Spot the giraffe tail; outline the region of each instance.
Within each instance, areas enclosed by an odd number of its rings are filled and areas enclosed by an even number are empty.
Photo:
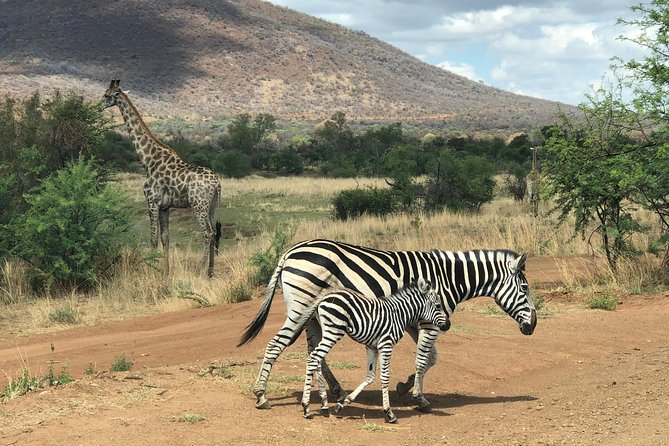
[[[264,300],[256,316],[246,328],[237,346],[241,346],[254,339],[259,333],[263,327],[267,319],[276,289],[279,277],[281,274],[285,257],[285,255],[280,261],[273,274],[267,286]]]
[[[217,255],[219,252],[219,247],[220,239],[222,235],[222,225],[220,221],[216,221],[215,228],[215,239],[214,237],[215,251]]]

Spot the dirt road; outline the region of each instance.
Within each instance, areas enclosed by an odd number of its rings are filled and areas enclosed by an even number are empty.
[[[588,310],[572,298],[549,294],[534,336],[524,337],[513,320],[490,309],[494,303],[485,297],[466,304],[452,316],[453,328],[438,340],[440,361],[427,375],[425,389],[434,409],[429,415],[414,411],[410,398],[391,393],[391,403],[401,424],[394,426],[384,425],[378,380],[339,416],[303,420],[298,398],[301,394],[305,360],[303,341],[290,348],[276,364],[268,393],[273,409],[266,411],[255,410],[251,389],[265,344],[283,322],[283,301],[275,300],[269,321],[257,340],[241,348],[235,347],[239,334],[258,309],[259,301],[158,315],[92,327],[84,327],[0,343],[0,369],[15,377],[25,361],[33,374],[42,375],[49,369],[50,344],[54,343],[57,373],[66,361],[77,382],[60,387],[38,390],[0,406],[0,445],[116,445],[329,444],[343,442],[347,444],[544,445],[669,445],[669,295],[623,297],[617,311]],[[364,376],[365,353],[363,348],[345,339],[328,356],[345,388],[352,389]],[[412,371],[414,346],[409,338],[398,345],[392,359],[391,386]],[[134,361],[133,371],[113,374],[107,372],[113,360],[123,353]],[[528,277],[542,277],[541,282],[556,279],[550,265],[530,262]],[[83,369],[91,363],[99,373],[83,378]],[[317,394],[311,399],[316,410]]]

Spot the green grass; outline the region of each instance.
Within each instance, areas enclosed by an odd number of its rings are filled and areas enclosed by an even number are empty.
[[[206,420],[205,417],[196,413],[187,412],[178,416],[172,417],[172,420],[178,422],[184,422],[188,423],[193,424]]]
[[[327,361],[331,369],[356,369],[361,367],[358,364],[344,361],[345,362],[339,361]]]
[[[378,424],[374,422],[365,422],[361,427],[361,429],[366,431],[369,432],[375,433],[386,432],[391,432],[397,430],[394,428],[389,428]]]
[[[133,365],[132,361],[126,358],[124,354],[121,354],[111,365],[110,371],[115,372],[128,371],[132,370]]]
[[[78,323],[78,318],[75,309],[69,306],[57,309],[50,313],[49,317],[53,322],[66,325],[73,325]]]
[[[590,298],[585,301],[586,306],[590,309],[600,309],[604,310],[609,311],[615,310],[617,306],[617,298],[607,293],[598,296],[594,296]]]

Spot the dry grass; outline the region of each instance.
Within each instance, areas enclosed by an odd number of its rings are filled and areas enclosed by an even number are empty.
[[[275,227],[288,232],[294,230],[293,242],[313,238],[330,238],[373,247],[402,250],[501,248],[529,253],[533,256],[570,257],[561,263],[565,286],[571,290],[613,288],[625,293],[639,292],[654,283],[658,259],[648,256],[632,261],[622,260],[618,272],[610,271],[602,261],[594,266],[592,261],[578,263],[574,258],[591,254],[598,241],[591,240],[592,246],[581,237],[573,237],[570,224],[557,227],[555,219],[549,216],[531,217],[528,205],[505,198],[500,198],[485,206],[479,215],[454,214],[446,212],[434,215],[398,215],[386,218],[366,217],[346,222],[336,221],[321,211],[322,218],[281,222]],[[212,304],[230,302],[241,287],[257,297],[264,291],[249,286],[250,269],[248,260],[253,254],[264,251],[270,244],[274,235],[274,230],[265,229],[252,236],[237,235],[231,245],[223,247],[217,259],[215,277],[209,280],[199,273],[200,244],[173,244],[171,254],[171,275],[165,276],[160,269],[162,263],[160,259],[152,266],[141,258],[144,253],[128,249],[113,279],[93,292],[36,298],[31,295],[26,280],[27,269],[21,263],[5,262],[0,273],[0,301],[5,304],[5,317],[0,320],[0,332],[10,337],[36,333],[67,327],[54,321],[51,315],[62,307],[75,309],[77,323],[88,325],[116,319],[124,319],[157,312],[173,311],[197,306],[197,302],[182,298],[184,289],[203,297]],[[288,204],[318,197],[319,206],[325,208],[331,196],[342,189],[368,185],[383,186],[383,180],[367,179],[262,178],[254,177],[241,180],[222,179],[224,197],[280,197]],[[131,190],[137,206],[144,206],[141,191],[142,177],[138,175],[120,175],[117,180],[120,185]],[[641,246],[648,242],[645,235],[635,241]],[[264,209],[265,219],[272,219],[271,210]],[[258,209],[252,208],[246,212],[258,213]],[[648,213],[647,222],[653,222]]]

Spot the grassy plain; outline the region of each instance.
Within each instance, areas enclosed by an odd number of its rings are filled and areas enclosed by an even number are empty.
[[[248,261],[253,254],[263,252],[270,246],[277,230],[291,235],[292,242],[318,237],[335,239],[378,248],[405,250],[503,248],[528,253],[532,256],[552,256],[562,263],[566,278],[564,286],[585,293],[636,293],[652,286],[657,259],[646,257],[632,261],[623,261],[619,271],[614,273],[602,267],[585,270],[574,266],[573,257],[599,255],[597,236],[574,237],[570,223],[559,226],[554,216],[545,213],[533,219],[526,203],[518,203],[501,193],[477,215],[444,212],[433,215],[398,215],[386,218],[367,217],[345,222],[333,220],[330,204],[331,196],[344,189],[369,186],[386,187],[383,179],[331,179],[298,177],[223,179],[221,203],[217,216],[224,228],[220,253],[216,260],[215,277],[209,281],[198,272],[202,244],[196,222],[189,210],[171,211],[170,231],[172,272],[168,277],[161,271],[160,250],[153,256],[149,247],[148,218],[142,192],[143,176],[124,174],[115,178],[118,185],[129,192],[128,208],[135,220],[133,230],[138,242],[138,248],[128,248],[111,281],[100,284],[94,292],[33,297],[26,282],[26,266],[16,263],[0,264],[0,302],[4,303],[4,315],[0,320],[0,338],[32,334],[79,324],[90,325],[110,320],[124,319],[152,313],[176,310],[208,303],[213,304],[242,300],[261,295],[263,290],[249,282],[253,271]],[[640,236],[634,241],[640,246],[648,245],[650,236]],[[646,218],[652,225],[652,216]]]

